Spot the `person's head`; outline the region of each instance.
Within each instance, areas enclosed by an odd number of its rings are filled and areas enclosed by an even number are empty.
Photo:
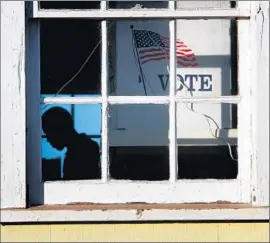
[[[42,116],[42,128],[43,130],[46,135],[47,141],[55,148],[59,150],[62,150],[72,139],[72,135],[73,135],[75,131],[73,125],[73,120],[70,113],[66,110],[60,107],[53,107],[45,112]]]

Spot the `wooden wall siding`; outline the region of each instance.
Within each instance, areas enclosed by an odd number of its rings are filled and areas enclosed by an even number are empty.
[[[193,224],[169,223],[167,224],[104,224],[52,225],[13,225],[1,226],[1,242],[269,242],[269,223],[201,223]]]

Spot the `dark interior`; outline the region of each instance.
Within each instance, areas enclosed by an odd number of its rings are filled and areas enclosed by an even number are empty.
[[[40,8],[43,9],[99,9],[100,7],[100,1],[40,1],[39,4]]]
[[[40,0],[39,5],[41,9],[99,9],[100,7],[100,1],[41,1]],[[121,6],[129,5],[131,4],[132,6],[138,4],[142,5],[142,7],[146,8],[158,6],[158,7],[162,6],[163,7],[168,6],[167,1],[109,1],[109,8],[118,8],[117,6],[117,2],[121,2]],[[230,1],[231,8],[235,8],[236,6],[236,1]]]
[[[133,147],[129,153],[120,153],[126,148],[110,148],[110,171],[112,179],[144,180],[149,181],[160,181],[169,179],[169,153],[167,147],[151,147],[148,154],[139,152],[146,149],[138,147]],[[178,179],[236,179],[238,172],[238,163],[231,159],[228,148],[227,146],[220,146],[198,147],[194,146],[190,147],[182,147],[178,147]],[[234,159],[236,156],[236,145],[232,148]]]
[[[168,6],[168,1],[109,1],[109,8],[114,9],[126,9],[130,8],[135,7],[136,4],[140,5],[142,9],[143,8],[167,8]]]
[[[110,174],[112,179],[123,180],[134,180],[157,181],[164,181],[169,179],[169,157],[168,148],[164,147],[151,147],[152,152],[149,152],[148,154],[140,152],[144,148],[137,147],[131,148],[132,152],[124,153],[118,152],[126,149],[122,147],[110,148]],[[223,180],[228,179],[236,179],[238,174],[238,165],[237,161],[232,160],[227,146],[213,146],[211,147],[205,147],[206,152],[202,152],[195,154],[194,151],[201,151],[203,147],[192,147],[193,152],[183,154],[184,149],[189,150],[191,148],[179,147],[178,152],[178,179],[190,179],[194,180],[203,179],[219,179]],[[60,180],[60,161],[55,160],[51,161],[44,160],[43,165],[43,180]],[[236,145],[232,149],[234,158],[236,156]],[[160,151],[157,153],[154,151]]]
[[[100,21],[94,20],[68,19],[47,19],[45,20],[41,20],[40,28],[41,64],[41,94],[56,94],[64,84],[68,82],[79,70],[95,47],[97,47],[92,56],[81,71],[72,82],[63,89],[59,94],[100,94],[100,85],[101,61],[100,57],[101,51],[101,45],[97,45],[101,38],[100,33]]]

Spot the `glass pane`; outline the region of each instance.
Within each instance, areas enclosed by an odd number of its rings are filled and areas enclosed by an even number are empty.
[[[168,1],[110,1],[109,4],[109,8],[116,9],[130,9],[134,8],[138,9],[151,8],[167,8],[168,6]]]
[[[90,105],[41,105],[42,127],[42,132],[41,136],[42,144],[42,173],[44,181],[63,180],[73,180],[96,179],[100,179],[101,177],[100,161],[101,153],[101,104],[94,104]]]
[[[210,96],[214,97],[234,95],[238,94],[237,75],[237,29],[236,20],[220,20],[177,20],[176,27],[177,36],[176,49],[177,71],[177,96],[181,96],[196,97],[200,96],[205,97]],[[198,31],[193,31],[195,27]]]
[[[178,173],[179,179],[236,179],[238,174],[237,149],[237,122],[236,117],[237,109],[237,105],[225,104],[186,104],[182,103],[177,105],[177,133],[178,155]]]
[[[40,56],[41,66],[41,94],[66,94],[70,95],[79,94],[100,94],[101,59],[100,57],[101,51],[100,38],[101,40],[100,27],[100,21],[92,20],[70,19],[44,19],[40,21],[40,40],[41,52]]]
[[[151,181],[155,181],[168,180],[169,176],[169,159],[168,136],[169,117],[168,114],[168,106],[164,105],[111,105],[110,108],[109,133],[110,157],[110,175],[112,179],[142,180]]]
[[[39,4],[40,8],[43,9],[99,9],[100,7],[100,1],[40,1]]]
[[[168,55],[161,49],[160,45],[168,50],[169,26],[169,20],[121,20],[117,21],[109,22],[109,31],[110,73],[110,95],[137,96],[153,96],[168,95],[168,80],[162,76],[168,74],[167,62],[168,64]]]
[[[236,2],[238,1],[184,1],[180,0],[182,1],[177,1],[177,9],[201,9],[218,8],[235,8],[236,6]]]

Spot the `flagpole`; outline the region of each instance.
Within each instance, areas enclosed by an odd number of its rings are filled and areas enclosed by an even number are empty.
[[[145,85],[145,81],[143,75],[143,73],[141,65],[139,58],[139,56],[137,48],[137,43],[136,39],[134,35],[133,29],[133,25],[130,25],[130,27],[132,31],[132,35],[135,42],[135,46],[137,57],[138,65],[139,63],[140,74],[144,89],[145,95],[147,96],[146,86]]]

